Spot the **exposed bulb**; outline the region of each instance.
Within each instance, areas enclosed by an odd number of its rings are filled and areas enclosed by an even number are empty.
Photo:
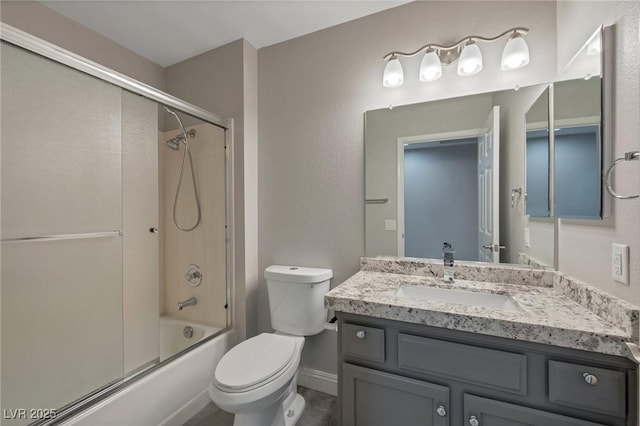
[[[457,71],[459,76],[468,76],[473,75],[481,71],[483,66],[482,61],[482,55],[478,45],[473,42],[471,42],[463,48],[458,61]]]
[[[386,87],[397,87],[403,84],[403,69],[401,64],[398,58],[393,55],[390,60],[386,64],[383,75],[383,85]]]
[[[529,62],[529,51],[527,43],[521,35],[516,32],[507,42],[502,53],[501,68],[503,71],[517,69],[526,66]]]
[[[426,53],[421,62],[420,68],[419,75],[420,80],[424,82],[427,81],[434,81],[438,79],[442,76],[442,66],[438,54],[433,50],[431,50]]]

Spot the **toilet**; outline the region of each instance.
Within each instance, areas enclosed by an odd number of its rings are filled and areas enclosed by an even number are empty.
[[[213,402],[220,408],[235,415],[233,426],[292,426],[296,424],[306,406],[303,397],[297,393],[296,378],[305,337],[323,332],[327,312],[324,307],[324,296],[329,290],[329,284],[333,272],[329,269],[274,265],[266,268],[265,273],[273,333],[263,333],[238,344],[224,355],[217,366],[209,387],[209,394]]]

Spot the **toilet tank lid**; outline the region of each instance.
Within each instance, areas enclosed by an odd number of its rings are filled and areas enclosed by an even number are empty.
[[[316,268],[295,266],[273,265],[266,268],[264,275],[267,280],[276,280],[288,282],[311,283],[319,283],[331,279],[333,275],[331,269]]]

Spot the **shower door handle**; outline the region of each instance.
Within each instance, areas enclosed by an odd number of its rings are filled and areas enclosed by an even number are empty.
[[[490,250],[493,252],[497,252],[501,249],[506,249],[506,246],[501,245],[497,244],[489,244],[481,246],[485,249]]]

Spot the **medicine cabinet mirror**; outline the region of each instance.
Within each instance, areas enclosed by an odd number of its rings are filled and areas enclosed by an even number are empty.
[[[604,79],[603,39],[610,43],[611,27],[598,29],[583,45],[555,83],[533,103],[526,115],[526,177],[525,190],[526,214],[532,219],[555,217],[562,218],[599,220],[607,215],[607,198],[604,193],[602,177],[611,144],[605,134],[609,127],[603,118],[602,105],[610,105],[607,85],[611,84]],[[605,113],[610,117],[611,111],[604,108]]]

